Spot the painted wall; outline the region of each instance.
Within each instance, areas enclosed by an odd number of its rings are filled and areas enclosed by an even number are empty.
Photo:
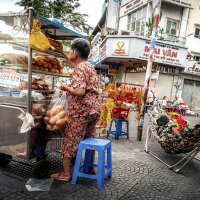
[[[145,77],[145,73],[127,73],[126,75],[125,82],[127,83],[131,83],[135,84],[144,85]]]
[[[169,100],[171,96],[172,101],[175,97],[176,89],[174,85],[177,79],[177,77],[174,77],[174,79],[172,75],[170,75],[160,74],[158,80],[152,80],[151,83],[150,88],[155,88],[155,96],[158,98],[163,98],[163,96],[167,96]],[[128,83],[132,83],[137,84],[144,85],[145,77],[145,73],[127,73],[126,76],[125,82]]]
[[[121,34],[121,30],[127,30],[128,18],[127,16],[124,16],[120,18],[119,23],[119,34]]]
[[[167,18],[176,19],[174,20],[179,20],[181,24],[182,12],[182,7],[175,5],[163,2],[161,5],[161,8],[162,16],[161,20],[159,24],[160,27],[165,29],[166,28]]]
[[[175,95],[175,91],[174,84],[173,76],[171,75],[160,74],[158,80],[156,81],[155,88],[155,96],[158,98],[163,98],[163,96],[167,96],[167,97],[169,100],[171,96],[171,99],[174,99]],[[150,82],[153,83],[153,82],[154,81]]]
[[[192,4],[194,9],[190,9],[189,16],[189,18],[187,26],[186,36],[189,36],[187,37],[186,38],[186,46],[188,47],[188,51],[193,55],[194,54],[199,54],[200,57],[200,39],[194,37],[195,29],[195,28],[199,28],[200,30],[200,1],[198,0],[191,0]]]

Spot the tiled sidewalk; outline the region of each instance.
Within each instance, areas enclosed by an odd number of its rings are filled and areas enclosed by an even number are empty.
[[[133,199],[156,200],[154,199],[173,200],[177,199],[184,200],[191,200],[200,199],[200,161],[193,160],[182,172],[181,174],[177,174],[169,169],[165,166],[143,151],[144,146],[143,142],[129,141],[122,139],[118,141],[113,141],[113,178],[106,181],[104,190],[98,190],[96,187],[96,181],[85,179],[78,179],[77,185],[71,185],[70,183],[54,181],[49,192],[28,192],[25,187],[26,182],[31,173],[30,167],[24,166],[11,162],[10,166],[6,169],[0,169],[0,200],[55,200],[81,199],[82,200],[105,199],[103,200],[111,199],[116,200],[114,199],[128,200]],[[170,162],[176,160],[178,155],[173,156],[165,154],[156,143],[151,143],[151,146],[156,149],[158,154]],[[56,165],[54,167],[59,163],[59,158],[58,156]]]

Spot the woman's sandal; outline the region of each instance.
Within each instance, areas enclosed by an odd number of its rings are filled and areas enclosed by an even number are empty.
[[[96,175],[96,171],[94,167],[90,167],[89,170],[89,174],[94,175]]]
[[[63,172],[59,172],[61,173],[52,174],[51,177],[52,178],[57,179],[55,180],[66,181],[70,181],[71,179],[71,175],[70,177],[68,176],[63,175]]]

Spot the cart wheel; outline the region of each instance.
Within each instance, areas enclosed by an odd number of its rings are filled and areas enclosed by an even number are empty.
[[[6,154],[0,153],[0,167],[5,167],[11,162],[12,158],[12,156]]]
[[[48,177],[51,166],[50,162],[46,160],[39,160],[41,161],[37,162],[33,172],[33,174],[35,178],[40,179],[46,178]]]

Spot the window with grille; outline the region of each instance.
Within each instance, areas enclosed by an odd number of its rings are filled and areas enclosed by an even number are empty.
[[[193,59],[195,61],[200,61],[200,56],[194,56]]]
[[[198,28],[195,29],[195,33],[194,37],[199,38],[200,40],[200,29]]]
[[[146,17],[147,7],[148,6],[144,7],[138,10],[133,13],[131,13],[128,17],[128,23],[127,27],[129,31],[135,34],[140,36],[144,36],[145,34],[145,29]]]
[[[185,79],[184,80],[184,84],[187,85],[194,85],[194,81],[193,80]]]
[[[167,18],[166,31],[167,34],[176,36],[177,35],[178,35],[180,21],[179,20],[175,20],[173,19]]]

